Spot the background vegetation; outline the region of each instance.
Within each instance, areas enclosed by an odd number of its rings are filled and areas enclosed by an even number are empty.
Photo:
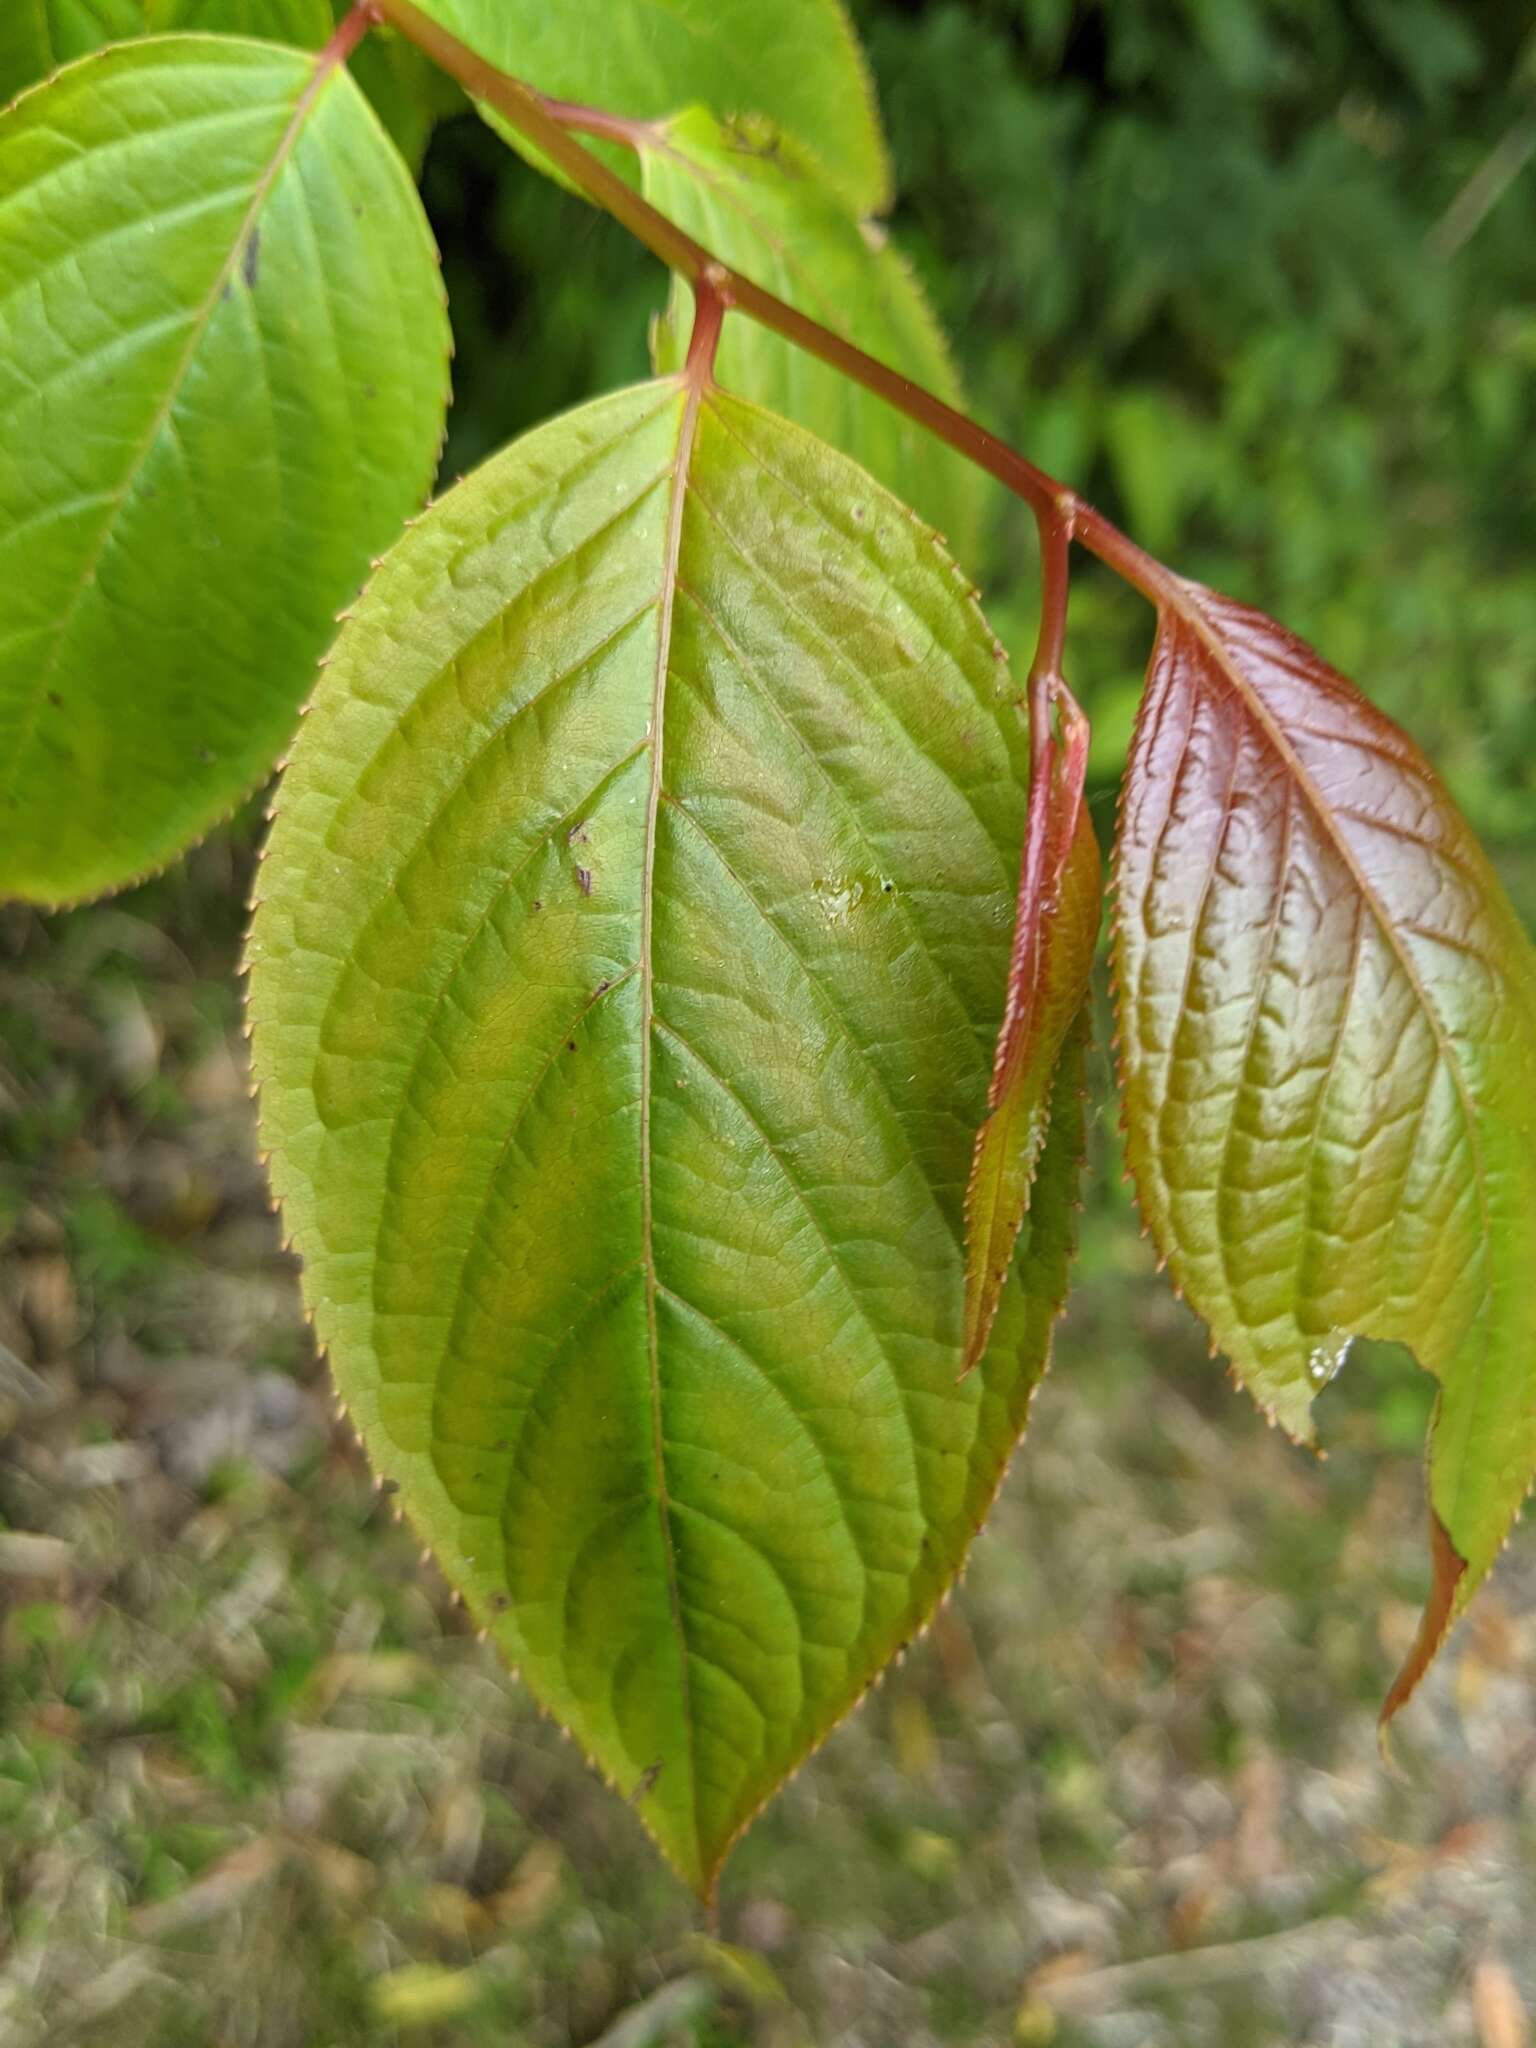
[[[730,1871],[719,1939],[706,1939],[629,1819],[459,1624],[336,1427],[253,1156],[232,973],[259,819],[256,806],[177,872],[117,903],[57,918],[0,913],[0,1872],[0,2042],[304,2048],[364,2044],[991,2044],[1519,2048],[1536,2001],[1536,1559],[1522,1538],[1399,1736],[1400,1776],[1376,1764],[1373,1709],[1411,1625],[1424,1574],[1418,1468],[1426,1385],[1398,1355],[1358,1352],[1322,1404],[1333,1457],[1319,1465],[1268,1434],[1155,1277],[1119,1180],[1112,1114],[1098,1110],[1078,1293],[1030,1437],[958,1601],[752,1835]],[[1529,462],[1536,397],[1536,41],[1503,0],[979,0],[860,6],[903,191],[895,223],[948,324],[978,412],[1184,569],[1261,604],[1314,641],[1417,733],[1493,847],[1525,913],[1536,914],[1536,505]],[[645,327],[665,288],[649,258],[463,118],[437,130],[425,171],[460,336],[449,477],[521,427],[645,369]],[[1086,573],[1074,598],[1071,678],[1099,725],[1093,771],[1105,836],[1148,634],[1136,600]],[[1000,502],[977,579],[1004,639],[1026,648],[1034,617],[1029,522]]]

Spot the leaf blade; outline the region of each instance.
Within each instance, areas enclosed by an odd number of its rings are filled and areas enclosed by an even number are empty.
[[[1116,960],[1128,1152],[1147,1218],[1177,1278],[1256,1397],[1296,1437],[1312,1438],[1311,1403],[1356,1334],[1404,1342],[1440,1383],[1428,1454],[1435,1578],[1425,1629],[1386,1704],[1395,1713],[1493,1562],[1536,1466],[1527,1341],[1536,1302],[1536,957],[1486,860],[1418,748],[1312,651],[1262,615],[1189,584],[1161,620],[1133,750],[1117,864]]]
[[[780,0],[767,18],[755,0],[625,0],[609,8],[547,8],[538,0],[420,0],[422,11],[492,64],[555,98],[577,101],[635,119],[650,120],[697,102],[723,118],[757,112],[777,122],[816,156],[829,179],[859,213],[880,213],[891,203],[890,170],[867,68],[841,0]],[[634,178],[633,160],[615,150],[613,166]]]
[[[1064,1284],[1082,1106],[1065,1080],[1041,1181],[1048,1186],[982,1368],[958,1388],[964,1180],[1003,983],[1011,840],[1022,819],[1024,745],[993,649],[921,527],[861,478],[862,524],[845,506],[849,465],[785,425],[716,393],[704,403],[676,497],[687,395],[672,381],[599,402],[535,432],[443,500],[388,559],[340,644],[286,775],[251,937],[251,1011],[265,1138],[322,1339],[361,1435],[451,1576],[542,1700],[626,1794],[684,1876],[704,1890],[750,1817],[926,1616],[956,1571],[1021,1428]]]
[[[966,1201],[966,1287],[962,1369],[969,1371],[985,1352],[1001,1292],[1029,1206],[1037,1167],[1049,1134],[1056,1069],[1073,1024],[1086,1022],[1085,1005],[1100,921],[1101,879],[1099,852],[1084,796],[1089,740],[1088,723],[1063,685],[1040,681],[1033,694],[1032,723],[1041,737],[1032,774],[1004,1017],[995,1052],[986,1119],[977,1134]],[[1052,699],[1059,704],[1063,728],[1060,738],[1050,727]]]
[[[649,130],[638,139],[643,191],[653,204],[726,263],[952,404],[963,407],[963,393],[943,336],[914,275],[892,242],[860,223],[793,139],[761,120],[724,124],[697,107]],[[988,496],[983,474],[880,399],[757,323],[727,316],[717,357],[719,382],[792,419],[852,456],[898,496],[934,521],[962,563],[975,560]],[[654,362],[659,373],[681,368],[692,323],[693,294],[683,279],[674,278],[669,306],[653,332]]]
[[[0,488],[0,561],[19,598],[0,656],[0,808],[6,824],[0,891],[55,903],[117,887],[167,861],[258,781],[280,749],[339,607],[357,587],[368,560],[423,498],[435,461],[445,402],[447,331],[431,237],[403,169],[335,59],[219,38],[126,43],[63,73],[16,104],[0,124],[3,248],[0,264],[0,412],[20,454]],[[327,357],[310,359],[312,334],[329,336]],[[393,309],[387,326],[371,317],[381,300]],[[59,829],[59,783],[71,804]]]

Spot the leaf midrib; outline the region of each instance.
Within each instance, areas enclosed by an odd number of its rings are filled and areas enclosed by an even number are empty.
[[[147,461],[170,418],[225,289],[279,177],[286,168],[326,86],[342,66],[338,51],[322,50],[295,101],[293,111],[268,164],[261,173],[229,249],[195,315],[188,338],[146,432],[131,455],[121,483],[108,500],[100,530],[83,563],[78,581],[60,615],[49,652],[39,669],[12,756],[11,772],[0,785],[0,794],[9,795],[19,782],[21,765],[33,742],[48,687],[56,676],[63,649],[81,604],[96,578],[118,522]]]
[[[654,913],[656,850],[664,771],[664,715],[688,478],[707,379],[696,369],[684,376],[685,397],[671,479],[660,584],[656,663],[653,677],[649,736],[651,767],[645,815],[641,882],[640,985],[640,1155],[642,1251],[646,1311],[649,1388],[658,1511],[671,1617],[679,1655],[681,1717],[689,1780],[689,1807],[694,1841],[702,1864],[702,1839],[697,1810],[698,1791],[688,1646],[683,1617],[667,1475],[661,1381],[654,1219],[652,1138],[653,1046],[655,1026]]]

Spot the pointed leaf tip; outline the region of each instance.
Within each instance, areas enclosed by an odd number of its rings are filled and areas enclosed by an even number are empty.
[[[636,1810],[683,1878],[707,1897],[730,1843],[930,1615],[958,1571],[1024,1425],[1065,1286],[1082,1123],[1074,1047],[1062,1059],[1035,1203],[985,1362],[964,1388],[954,1384],[969,1122],[988,1082],[983,1037],[1007,968],[1006,927],[1029,765],[1014,705],[999,694],[989,638],[911,514],[829,446],[720,391],[691,400],[672,380],[613,395],[539,428],[476,472],[398,543],[343,631],[282,786],[249,956],[263,1127],[321,1336],[376,1467],[535,1696],[626,1791],[659,1759]],[[877,552],[853,505],[879,512]]]
[[[1413,1696],[1451,1627],[1458,1609],[1458,1595],[1467,1571],[1467,1560],[1459,1554],[1438,1514],[1431,1507],[1429,1514],[1432,1573],[1431,1587],[1412,1647],[1387,1693],[1379,1714],[1379,1730],[1384,1750],[1389,1724]]]

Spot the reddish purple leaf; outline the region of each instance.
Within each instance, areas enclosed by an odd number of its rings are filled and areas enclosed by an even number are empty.
[[[1099,927],[1102,884],[1098,849],[1083,797],[1089,733],[1087,721],[1062,683],[1041,681],[1035,688],[1031,713],[1036,739],[1005,1013],[995,1053],[987,1117],[976,1140],[966,1206],[966,1280],[963,1371],[968,1371],[983,1355],[1028,1207],[1038,1160],[1051,1122],[1053,1080],[1068,1031],[1082,1010]],[[1060,738],[1049,728],[1053,704],[1061,720]]]
[[[1536,957],[1486,859],[1420,750],[1313,651],[1265,616],[1189,583],[1165,601],[1130,761],[1117,859],[1116,975],[1128,1149],[1145,1216],[1176,1278],[1261,1406],[1300,1440],[1313,1437],[1312,1400],[1341,1365],[1353,1334],[1404,1342],[1440,1384],[1428,1455],[1435,1583],[1419,1639],[1383,1711],[1401,1706],[1498,1551],[1536,1468]]]

